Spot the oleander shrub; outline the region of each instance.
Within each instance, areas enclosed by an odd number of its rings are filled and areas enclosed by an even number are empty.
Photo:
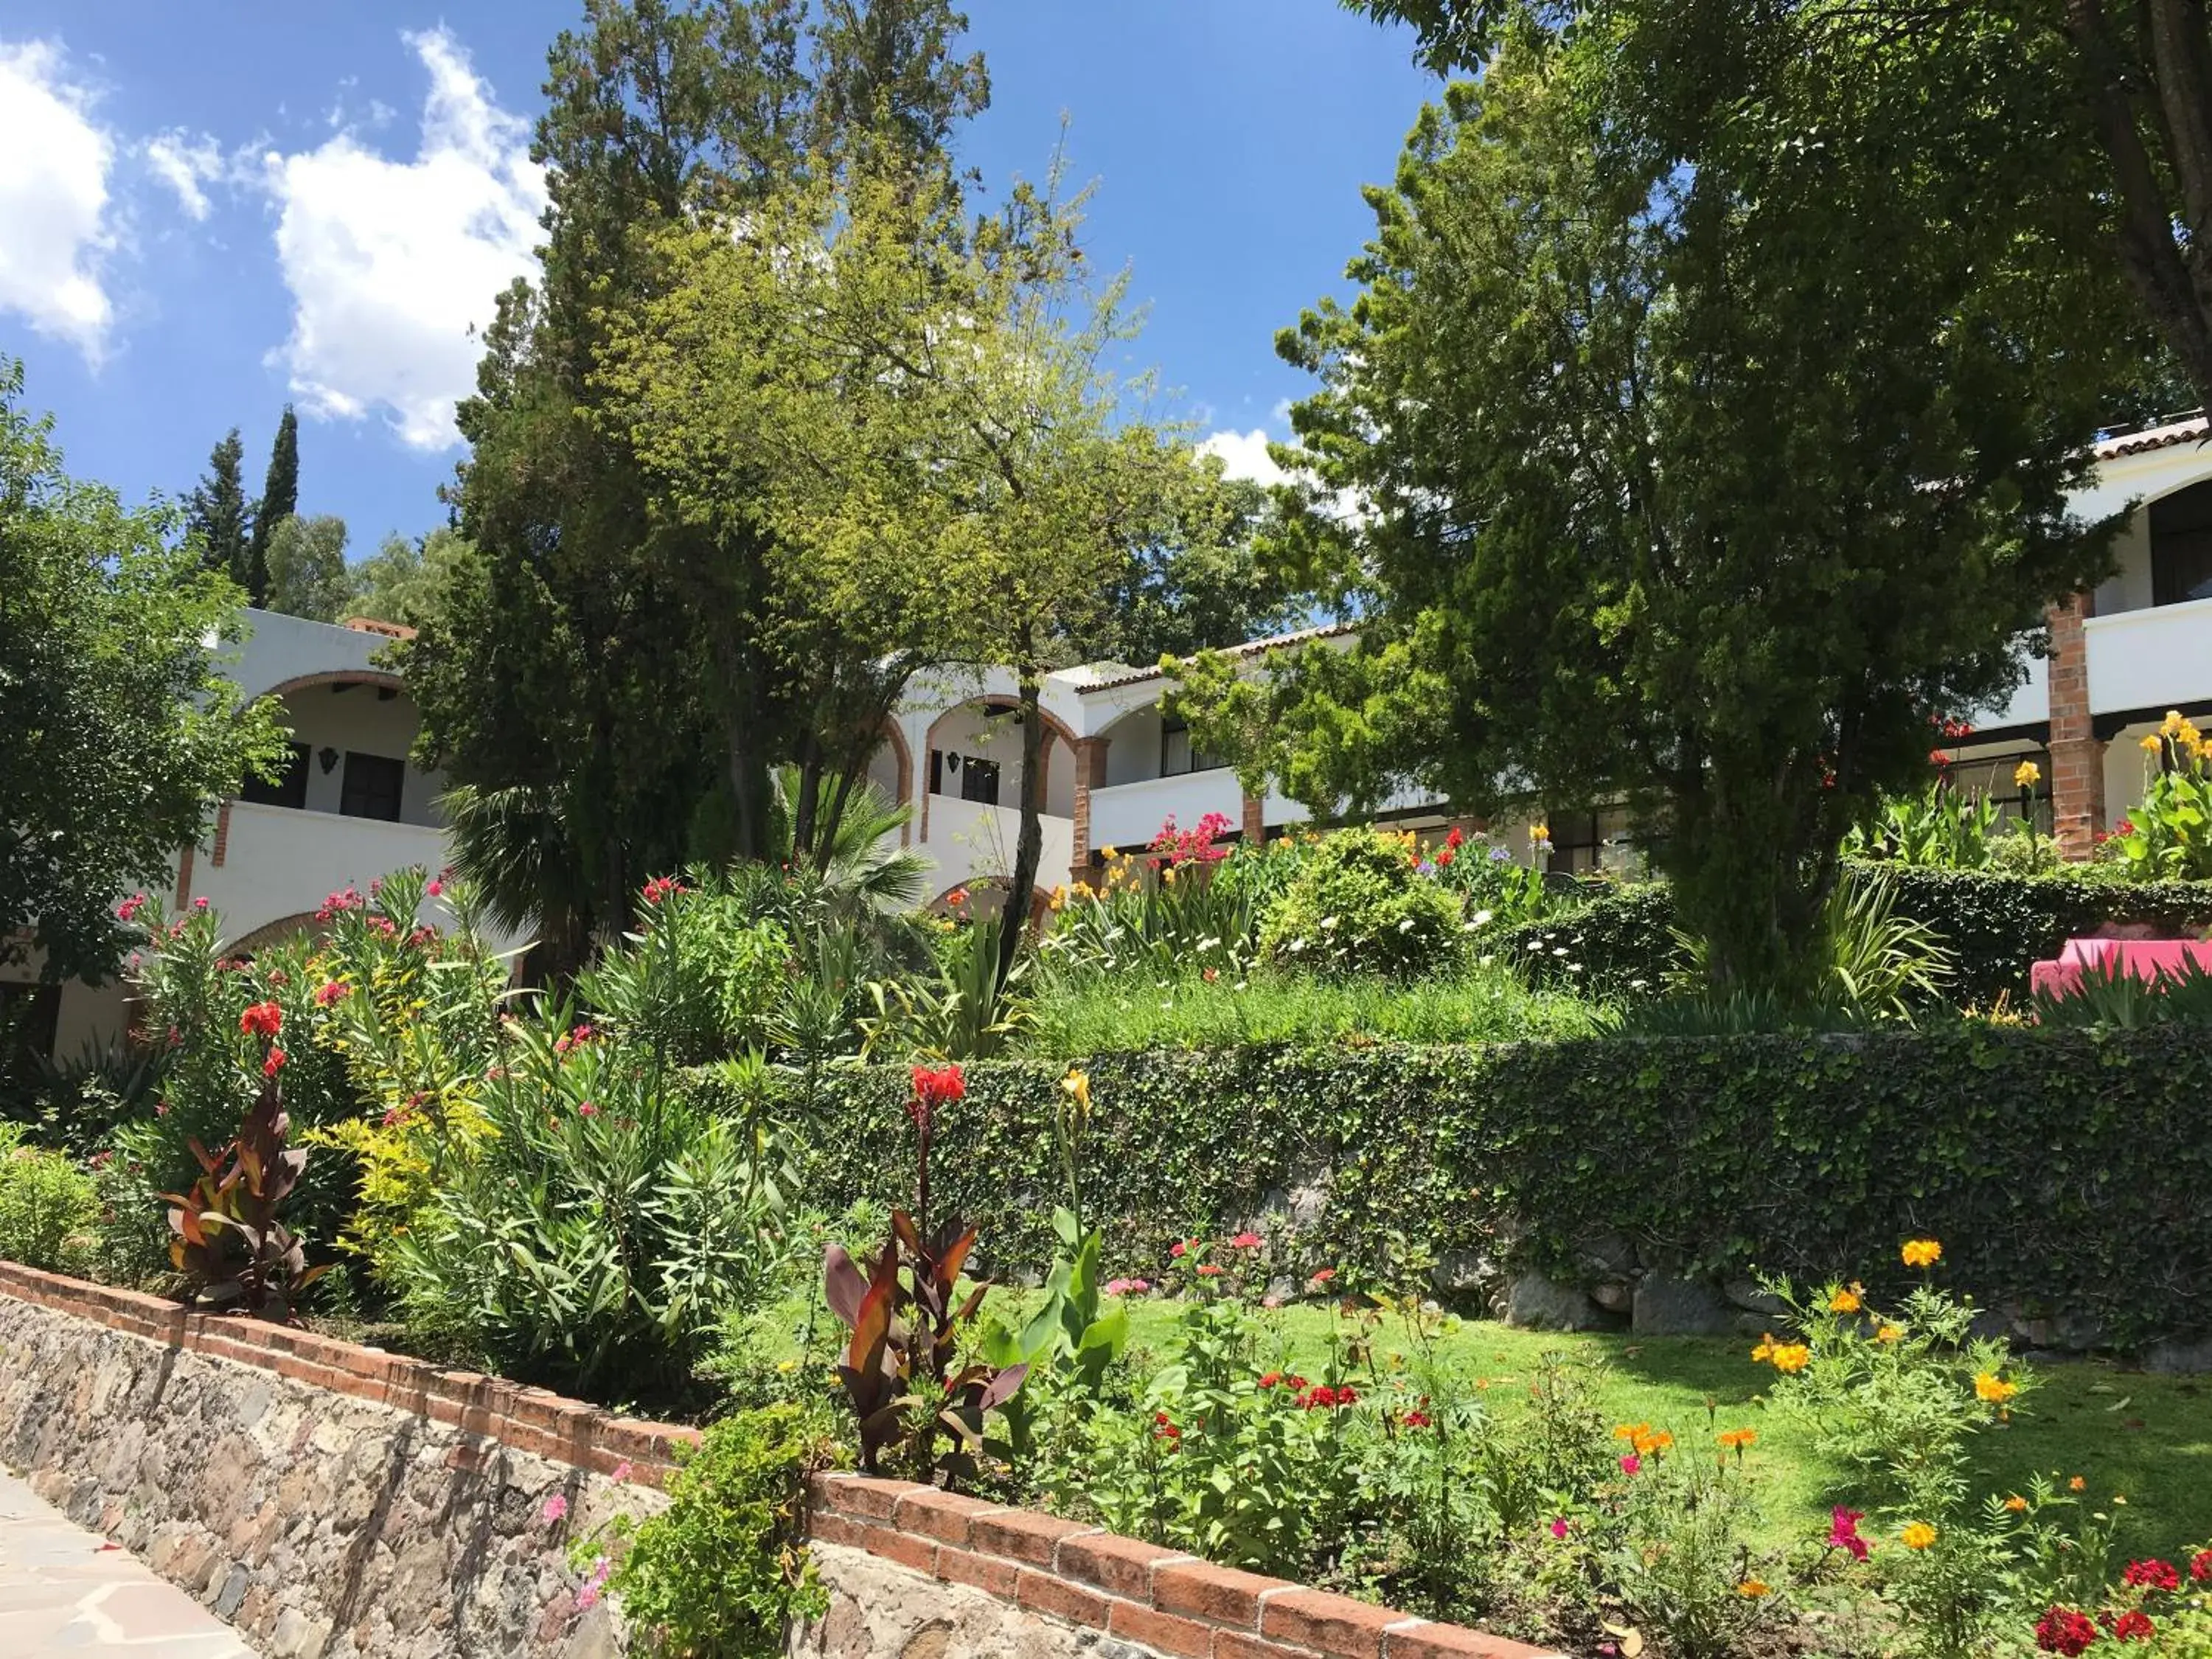
[[[2084,1315],[2119,1343],[2212,1327],[2212,1039],[2191,1028],[2055,1031],[1962,1022],[1863,1033],[1583,1039],[1498,1046],[1230,1050],[1101,1055],[1087,1066],[1095,1099],[1086,1160],[1103,1182],[1133,1172],[1101,1193],[1109,1274],[1156,1271],[1175,1242],[1261,1219],[1286,1269],[1389,1272],[1410,1254],[1571,1271],[1580,1246],[1599,1235],[1626,1234],[1648,1258],[1719,1276],[1759,1269],[1818,1279],[1859,1261],[1893,1259],[1900,1228],[1947,1239],[1954,1282],[1985,1304]],[[994,1273],[1041,1273],[1055,1248],[1048,1222],[1058,1180],[1050,1124],[1063,1063],[1001,1060],[968,1068],[965,1097],[943,1109],[939,1183],[944,1202],[975,1221]],[[802,1178],[811,1203],[900,1196],[906,1182],[904,1070],[872,1066],[832,1073]]]

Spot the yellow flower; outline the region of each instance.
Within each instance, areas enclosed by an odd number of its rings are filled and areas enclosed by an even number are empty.
[[[1923,1522],[1915,1522],[1905,1527],[1900,1534],[1900,1540],[1906,1547],[1917,1551],[1926,1549],[1935,1542],[1937,1536],[1936,1529],[1933,1526]]]
[[[1757,1438],[1756,1431],[1749,1428],[1742,1428],[1721,1432],[1717,1437],[1718,1443],[1723,1449],[1741,1449],[1754,1443]]]
[[[1058,911],[1064,908],[1069,898],[1069,888],[1063,884],[1055,886],[1050,896],[1049,906],[1052,910]]]
[[[1087,1121],[1091,1109],[1090,1082],[1086,1073],[1079,1069],[1071,1069],[1060,1080],[1060,1087],[1075,1104],[1081,1118]]]
[[[1894,1323],[1883,1323],[1875,1333],[1875,1340],[1881,1343],[1891,1344],[1899,1341],[1904,1334],[1903,1328]]]
[[[1771,1356],[1771,1362],[1778,1370],[1790,1374],[1803,1371],[1809,1364],[1811,1354],[1809,1347],[1802,1344],[1777,1345]]]
[[[2041,781],[2040,769],[2033,761],[2023,761],[2016,767],[2014,776],[2016,786],[2024,790],[2031,789]]]
[[[1528,838],[1533,843],[1549,840],[1548,825],[1546,822],[1539,821],[1529,825],[1528,832]]]
[[[1766,1363],[1771,1360],[1776,1346],[1771,1334],[1764,1334],[1759,1344],[1755,1346],[1751,1356],[1755,1363]]]
[[[2153,733],[2145,736],[2140,742],[2140,747],[2147,752],[2153,753],[2159,753],[2163,749],[2163,738],[2159,733]]]
[[[1918,1239],[1906,1242],[1902,1248],[1901,1254],[1904,1264],[1911,1267],[1925,1268],[1932,1266],[1940,1259],[1942,1252],[1940,1243],[1929,1239]]]
[[[1745,1579],[1737,1587],[1738,1595],[1748,1599],[1756,1599],[1766,1596],[1771,1593],[1770,1586],[1765,1582],[1754,1577]]]
[[[1650,1434],[1650,1427],[1648,1422],[1632,1425],[1624,1425],[1617,1426],[1613,1432],[1613,1437],[1620,1440],[1635,1441]]]
[[[2184,719],[2179,711],[2169,709],[2160,727],[2161,734],[2167,736],[2178,736],[2185,723]]]
[[[2007,1510],[2015,1513],[2023,1512],[2028,1508],[2028,1501],[2022,1496],[2014,1494],[2010,1496],[2005,1500],[2004,1506]]]
[[[1632,1449],[1639,1455],[1649,1455],[1668,1449],[1674,1443],[1671,1433],[1665,1431],[1652,1432],[1645,1430],[1636,1434],[1632,1440]]]
[[[1859,1313],[1863,1307],[1862,1298],[1863,1286],[1856,1282],[1848,1287],[1839,1289],[1832,1296],[1829,1304],[1829,1311],[1840,1314]]]
[[[1974,1387],[1978,1398],[1984,1402],[2001,1405],[2013,1398],[2018,1392],[2018,1385],[2002,1379],[1994,1373],[1985,1372],[1977,1376]]]

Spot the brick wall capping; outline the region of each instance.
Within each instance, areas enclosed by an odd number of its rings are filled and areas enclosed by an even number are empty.
[[[675,1466],[678,1446],[697,1442],[698,1431],[688,1427],[626,1418],[600,1407],[483,1374],[456,1370],[310,1331],[234,1315],[202,1312],[162,1298],[0,1261],[0,1295],[87,1320],[155,1343],[247,1366],[458,1427],[467,1434],[589,1472],[659,1487]]]

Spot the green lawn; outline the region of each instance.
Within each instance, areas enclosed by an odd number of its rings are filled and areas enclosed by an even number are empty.
[[[2021,1488],[2034,1472],[2086,1477],[2093,1499],[2125,1495],[2119,1547],[2135,1553],[2171,1554],[2212,1542],[2212,1379],[2157,1376],[2087,1362],[2043,1368],[2039,1387],[2010,1425],[1983,1437],[1979,1468],[1986,1489],[2002,1493]],[[1710,1401],[1722,1428],[1754,1427],[1759,1437],[1747,1456],[1766,1466],[1760,1488],[1774,1541],[1826,1533],[1829,1507],[1850,1496],[1845,1471],[1818,1456],[1800,1424],[1766,1407],[1762,1391],[1773,1372],[1751,1361],[1747,1341],[1534,1333],[1485,1322],[1466,1322],[1441,1337],[1438,1351],[1461,1376],[1482,1382],[1484,1401],[1503,1417],[1516,1411],[1541,1354],[1555,1349],[1603,1365],[1602,1400],[1616,1419],[1680,1431],[1701,1425]],[[1266,1315],[1287,1360],[1316,1376],[1327,1355],[1333,1314],[1326,1306],[1297,1305]],[[1132,1302],[1133,1349],[1157,1353],[1166,1347],[1179,1314],[1176,1303],[1146,1298]],[[1397,1327],[1386,1321],[1376,1337],[1378,1357],[1407,1348]],[[989,1307],[1022,1299],[999,1291]]]

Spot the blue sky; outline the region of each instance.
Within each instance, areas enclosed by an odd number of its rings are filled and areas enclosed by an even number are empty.
[[[575,16],[569,6],[481,3],[178,6],[173,0],[11,0],[0,21],[0,354],[25,360],[30,406],[53,410],[71,471],[112,483],[130,498],[188,489],[225,429],[243,428],[249,490],[257,487],[277,413],[288,399],[301,409],[301,510],[343,515],[359,557],[391,530],[416,535],[443,520],[434,491],[460,453],[449,422],[453,398],[468,390],[475,353],[465,332],[508,276],[526,270],[542,185],[524,155],[550,37]],[[1287,436],[1281,405],[1309,386],[1273,354],[1273,332],[1329,290],[1372,224],[1358,187],[1389,177],[1400,143],[1434,82],[1411,66],[1408,36],[1312,0],[968,0],[973,40],[990,61],[994,102],[962,144],[989,183],[1042,173],[1066,115],[1073,177],[1097,182],[1087,243],[1102,264],[1128,263],[1151,319],[1137,352],[1174,393],[1166,411],[1192,419],[1237,471],[1268,471],[1258,435]]]

